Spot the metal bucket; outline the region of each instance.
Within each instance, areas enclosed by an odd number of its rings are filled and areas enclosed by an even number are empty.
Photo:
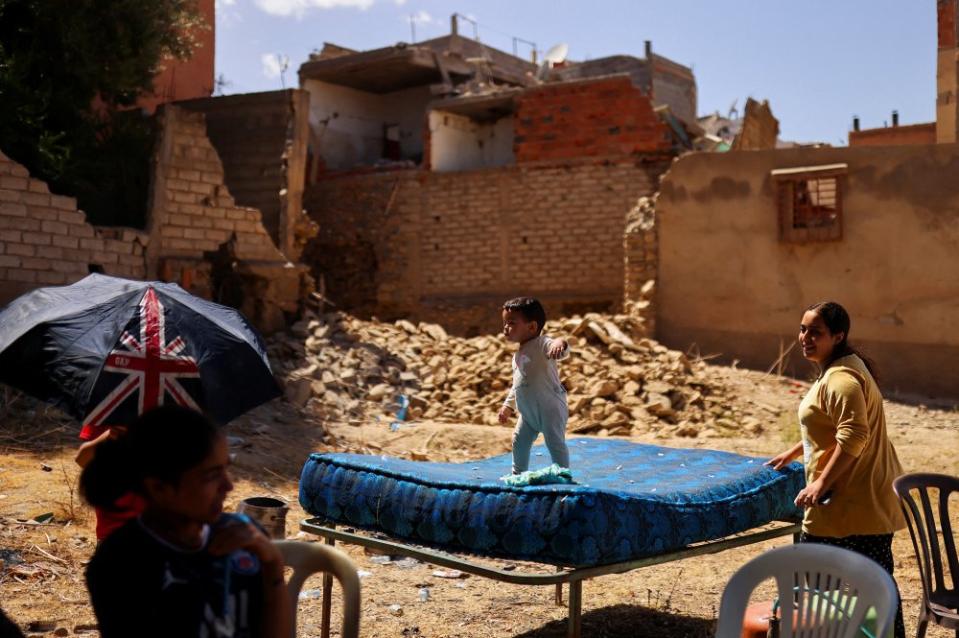
[[[237,508],[238,513],[244,513],[260,525],[271,539],[285,539],[286,517],[289,507],[281,500],[269,497],[250,497],[241,501]]]

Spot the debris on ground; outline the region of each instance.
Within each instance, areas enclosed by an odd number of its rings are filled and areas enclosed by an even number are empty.
[[[497,412],[510,386],[512,346],[496,334],[467,338],[451,336],[439,325],[400,320],[393,323],[362,320],[344,313],[332,312],[299,321],[289,332],[273,336],[267,348],[284,386],[287,400],[329,420],[365,423],[378,421],[394,432],[421,419],[444,422],[497,425]],[[726,387],[724,378],[702,360],[667,348],[647,336],[644,318],[635,314],[589,314],[547,322],[546,333],[570,341],[573,356],[558,364],[568,392],[569,432],[611,435],[651,432],[665,436],[727,436],[740,430],[760,433],[763,423],[779,416],[738,397]]]

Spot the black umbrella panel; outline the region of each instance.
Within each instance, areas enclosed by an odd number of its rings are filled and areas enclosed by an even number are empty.
[[[140,282],[93,274],[70,286],[37,289],[17,299],[0,312],[0,380],[38,398],[60,406],[84,422],[84,439],[108,426],[127,424],[144,411],[170,401],[204,411],[221,424],[280,394],[271,371],[262,338],[236,310],[192,296],[177,285],[158,282]]]

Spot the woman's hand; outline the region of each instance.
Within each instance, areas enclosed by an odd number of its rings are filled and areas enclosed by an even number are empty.
[[[776,456],[764,463],[765,466],[769,466],[776,470],[780,470],[790,463],[799,456],[802,451],[802,442],[798,443],[788,450]]]
[[[501,424],[505,424],[509,421],[513,414],[513,410],[512,407],[504,405],[501,409],[498,414],[498,422]]]
[[[796,506],[806,508],[816,506],[822,504],[821,501],[828,493],[821,479],[818,479],[809,484],[798,493],[794,501]]]

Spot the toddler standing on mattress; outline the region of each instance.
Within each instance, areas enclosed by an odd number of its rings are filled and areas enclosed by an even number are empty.
[[[504,336],[508,341],[521,344],[512,361],[513,384],[498,416],[500,423],[506,424],[516,408],[520,414],[512,438],[512,472],[517,474],[528,469],[531,446],[541,432],[554,464],[569,469],[569,452],[564,438],[568,415],[566,391],[560,381],[555,361],[569,356],[569,345],[564,339],[553,339],[541,334],[546,320],[545,310],[539,301],[530,297],[520,297],[506,301],[502,309]]]

